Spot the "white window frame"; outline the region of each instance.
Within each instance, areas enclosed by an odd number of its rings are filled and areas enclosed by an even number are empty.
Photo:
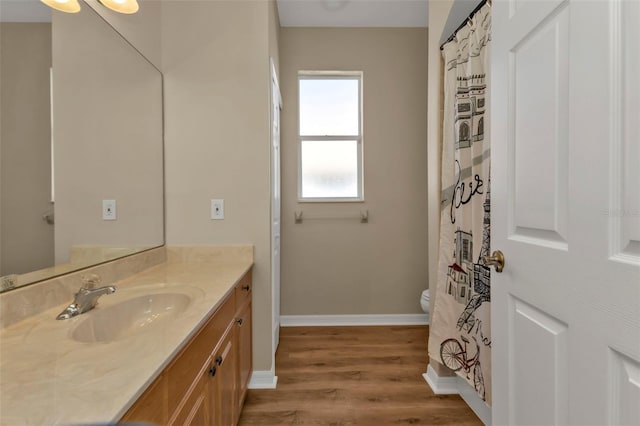
[[[332,203],[349,202],[364,202],[364,185],[363,154],[363,125],[362,121],[363,99],[363,71],[299,71],[297,83],[298,91],[298,114],[297,118],[298,126],[298,179],[297,198],[300,203],[308,203],[328,202]],[[358,82],[358,117],[359,135],[342,135],[328,136],[326,135],[302,136],[300,129],[300,81],[304,79],[343,79],[346,77],[356,78]],[[333,140],[341,141],[346,140],[357,140],[357,181],[358,195],[355,197],[316,197],[314,198],[302,196],[302,141],[331,141]]]

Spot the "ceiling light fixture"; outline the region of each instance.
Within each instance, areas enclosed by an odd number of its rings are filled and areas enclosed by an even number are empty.
[[[127,14],[134,14],[139,10],[139,6],[136,0],[98,0],[100,3],[108,8],[120,13]],[[78,0],[41,0],[41,2],[54,9],[64,12],[71,13],[75,13],[79,12],[81,8]]]
[[[139,10],[139,6],[136,0],[99,0],[103,5],[117,12],[125,14],[131,14],[135,13]]]
[[[41,2],[54,9],[64,12],[71,13],[75,13],[79,12],[81,8],[77,0],[41,0]]]

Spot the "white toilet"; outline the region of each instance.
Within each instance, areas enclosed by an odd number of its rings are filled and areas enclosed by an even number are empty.
[[[431,290],[427,289],[422,292],[420,302],[423,311],[427,314],[429,313],[430,295],[430,291]]]

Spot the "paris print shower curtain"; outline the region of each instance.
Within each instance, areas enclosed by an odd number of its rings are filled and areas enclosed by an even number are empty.
[[[443,46],[444,70],[444,107],[440,236],[437,290],[429,341],[429,358],[443,364],[467,381],[487,404],[491,404],[490,270],[483,258],[489,256],[490,234],[490,138],[488,127],[490,117],[488,84],[490,27],[490,6],[485,4],[456,35],[453,40]]]

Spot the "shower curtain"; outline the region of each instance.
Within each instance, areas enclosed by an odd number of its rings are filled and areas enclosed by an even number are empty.
[[[443,48],[444,68],[444,107],[440,236],[437,289],[429,341],[429,358],[443,364],[467,381],[487,404],[491,404],[490,268],[482,257],[490,255],[490,138],[488,125],[490,121],[488,74],[490,63],[489,47],[491,26],[489,5],[484,4]]]

